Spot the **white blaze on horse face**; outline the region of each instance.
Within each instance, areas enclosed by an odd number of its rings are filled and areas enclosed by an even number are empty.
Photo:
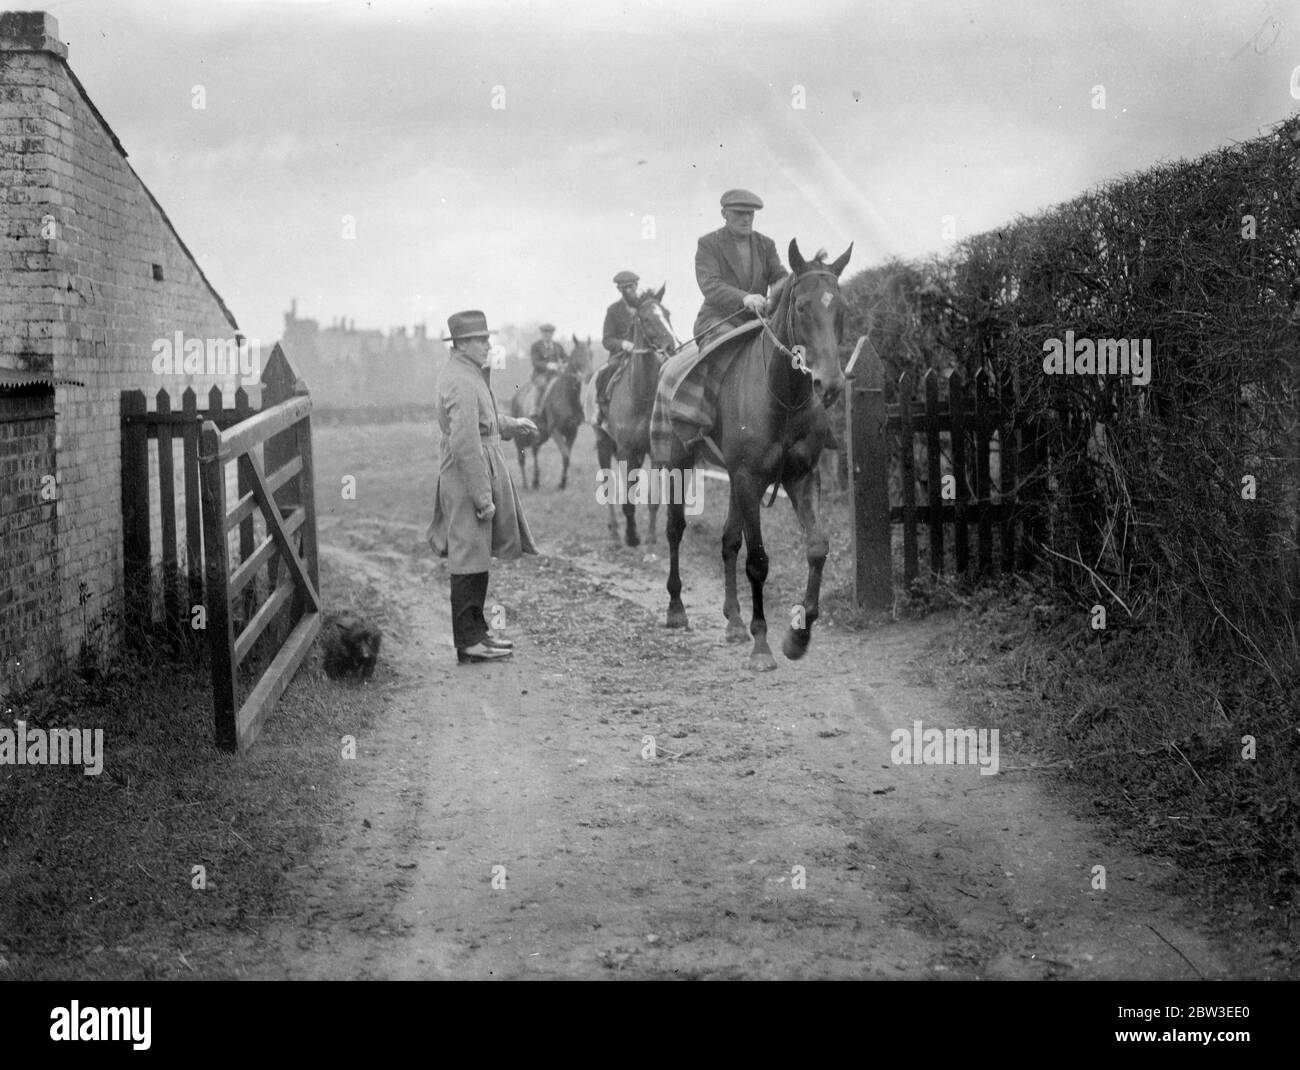
[[[821,301],[823,307],[828,309],[834,299],[834,294],[829,291],[827,291],[822,294]]]
[[[673,346],[676,347],[678,343],[673,329],[667,317],[666,312],[661,305],[655,304],[650,311],[650,315],[663,333],[666,338],[671,340]]]

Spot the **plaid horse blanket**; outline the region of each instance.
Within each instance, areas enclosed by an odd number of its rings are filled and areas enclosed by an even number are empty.
[[[673,459],[675,440],[684,445],[712,430],[716,412],[716,400],[722,379],[743,346],[729,343],[758,329],[760,324],[754,320],[732,330],[701,352],[695,343],[690,343],[666,362],[661,370],[650,426],[651,456],[653,464],[666,465]]]

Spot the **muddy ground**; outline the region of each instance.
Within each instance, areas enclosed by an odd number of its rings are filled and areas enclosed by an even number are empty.
[[[489,604],[500,604],[517,653],[506,663],[458,667],[450,640],[447,575],[425,545],[437,451],[430,426],[405,425],[316,429],[324,597],[352,601],[380,619],[386,630],[380,668],[370,686],[384,711],[361,739],[321,855],[312,866],[294,871],[308,911],[278,924],[256,976],[298,978],[845,978],[1184,979],[1254,976],[1249,952],[1212,936],[1212,921],[1172,895],[1172,862],[1127,854],[1081,817],[1087,802],[1059,793],[1050,774],[1026,769],[1011,739],[1001,738],[999,775],[980,775],[977,766],[893,765],[890,735],[897,728],[973,726],[960,696],[945,692],[935,650],[957,621],[943,618],[854,629],[818,622],[809,655],[797,664],[777,653],[778,670],[755,675],[744,665],[748,647],[725,642],[719,540],[726,488],[707,484],[704,515],[691,521],[684,545],[685,600],[692,630],[665,630],[667,561],[660,514],[657,546],[612,547],[594,490],[596,462],[589,429],[579,435],[569,489],[557,492],[558,453],[544,448],[541,491],[525,490],[524,504],[545,553],[493,568]],[[765,517],[772,532],[771,617],[780,618],[802,587],[804,566],[788,504],[780,500]],[[832,511],[833,554],[845,554],[844,507]],[[345,474],[357,478],[355,501],[336,493]],[[1105,890],[1094,888],[1096,866],[1105,866]]]

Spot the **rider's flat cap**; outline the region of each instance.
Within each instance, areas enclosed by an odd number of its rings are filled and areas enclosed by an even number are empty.
[[[757,195],[748,190],[739,188],[726,191],[720,198],[721,207],[739,210],[758,210],[763,208],[763,202]]]
[[[544,323],[540,325],[540,331],[545,332],[554,332],[556,329],[555,325],[550,323]]]
[[[442,341],[453,341],[465,338],[488,337],[490,333],[484,312],[476,310],[469,310],[454,314],[448,318],[448,333],[443,337]]]
[[[621,271],[613,277],[613,282],[620,286],[628,284],[636,284],[639,280],[639,276],[630,271]]]

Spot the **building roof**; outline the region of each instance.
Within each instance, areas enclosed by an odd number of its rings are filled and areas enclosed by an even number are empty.
[[[140,186],[153,205],[217,303],[230,326],[237,332],[239,327],[232,313],[210,282],[161,205],[127,160],[128,154],[112,129],[97,108],[67,61],[67,47],[58,41],[58,21],[46,12],[5,12],[0,20],[0,51],[42,51],[52,56],[62,64],[72,83],[115,147]]]

